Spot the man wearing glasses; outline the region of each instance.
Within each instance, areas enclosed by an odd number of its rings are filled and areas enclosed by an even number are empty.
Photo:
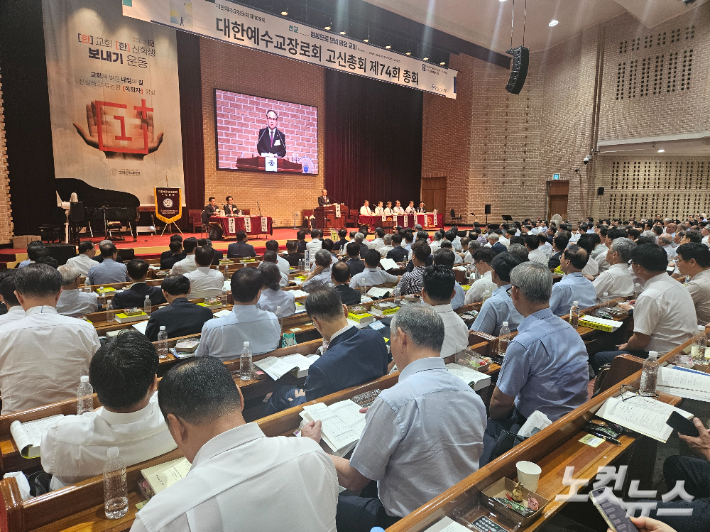
[[[257,146],[258,153],[262,156],[274,154],[280,157],[285,157],[286,151],[285,135],[277,127],[278,115],[274,110],[270,110],[266,113],[267,121],[267,127],[259,130],[259,134]]]

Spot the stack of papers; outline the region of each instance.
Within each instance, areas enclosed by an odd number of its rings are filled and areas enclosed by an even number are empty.
[[[393,269],[397,269],[399,267],[397,263],[393,259],[383,258],[380,260],[380,264],[385,271]]]
[[[475,370],[475,369],[454,363],[446,364],[446,368],[450,373],[463,381],[475,391],[477,391],[490,386],[491,382],[490,376],[481,372]]]
[[[671,366],[659,368],[657,384],[657,391],[670,394],[684,398],[697,400],[706,402],[710,402],[710,375],[706,373],[700,372],[690,369]]]
[[[294,354],[280,357],[270,356],[253,363],[255,366],[263,371],[274,380],[278,380],[291,371],[298,378],[306,377],[308,374],[308,369],[312,363],[319,359],[319,356],[314,354],[306,356],[299,354]]]
[[[342,457],[355,447],[364,429],[366,416],[358,411],[362,407],[350,400],[346,400],[328,406],[322,403],[304,406],[300,416],[307,422],[320,420],[322,424],[322,440],[328,448],[326,452]]]
[[[295,298],[306,297],[308,296],[308,293],[302,290],[298,289],[294,290],[290,290],[290,291],[294,296]]]
[[[375,298],[382,298],[394,292],[394,288],[386,288],[372,287],[367,293],[370,297]]]

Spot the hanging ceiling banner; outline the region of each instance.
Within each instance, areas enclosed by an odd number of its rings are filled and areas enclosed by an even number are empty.
[[[420,90],[455,99],[457,71],[441,67],[325,31],[225,0],[196,0],[189,2],[182,0],[123,0],[123,15],[234,44],[345,72]]]

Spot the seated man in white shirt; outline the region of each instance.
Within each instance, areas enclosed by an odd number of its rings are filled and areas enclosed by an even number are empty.
[[[334,532],[336,528],[337,474],[332,462],[319,446],[308,438],[266,437],[257,423],[246,423],[242,415],[243,397],[228,369],[220,362],[210,359],[193,359],[168,371],[160,382],[159,405],[175,442],[192,466],[189,475],[156,495],[137,514],[132,531],[174,532],[187,530],[224,531],[230,530],[267,531],[290,529],[313,532]]]
[[[377,216],[382,216],[385,214],[383,204],[382,200],[381,202],[380,200],[374,210],[374,215]]]
[[[490,248],[479,248],[473,254],[473,264],[481,277],[472,284],[466,294],[464,304],[468,305],[474,303],[482,301],[487,293],[489,297],[498,288],[492,280],[492,269],[491,265],[494,255]]]
[[[257,308],[265,311],[272,312],[279,318],[288,317],[296,313],[295,297],[292,291],[281,290],[280,282],[282,274],[276,265],[272,263],[267,262],[260,265],[259,269],[263,276],[264,282],[260,298],[257,304]]]
[[[387,254],[393,249],[392,241],[393,235],[391,234],[385,234],[383,238],[383,244],[378,250],[382,258],[386,258]]]
[[[577,242],[577,245],[586,251],[588,256],[587,263],[581,273],[591,280],[599,274],[599,266],[597,261],[592,257],[592,253],[595,247],[595,242],[592,236],[586,232],[581,235]]]
[[[331,282],[331,267],[332,261],[330,252],[322,249],[315,254],[315,267],[308,275],[306,279],[303,283],[302,288],[305,292],[310,292],[318,289],[323,286],[330,286]],[[379,252],[378,254],[378,261],[379,259]]]
[[[231,288],[234,305],[228,316],[209,320],[203,325],[200,344],[196,352],[197,357],[212,356],[222,360],[229,360],[238,358],[245,342],[249,342],[249,346],[253,355],[263,354],[274,350],[280,345],[281,333],[278,318],[272,313],[257,308],[264,282],[263,274],[256,268],[245,267],[236,271],[231,277]]]
[[[426,268],[423,278],[422,298],[426,304],[430,305],[441,318],[444,324],[445,330],[444,340],[439,355],[444,358],[464,350],[468,345],[468,329],[462,318],[452,310],[451,301],[454,295],[455,275],[452,269],[435,265]]]
[[[172,268],[170,274],[173,275],[183,274],[184,275],[197,269],[197,265],[195,261],[195,250],[198,246],[197,239],[193,237],[183,240],[183,250],[186,255],[185,258],[175,263]]]
[[[15,273],[15,293],[26,314],[24,318],[0,326],[0,395],[2,399],[2,415],[13,413],[69,399],[75,398],[80,376],[87,374],[90,359],[100,346],[96,330],[93,325],[83,320],[59,315],[55,307],[61,293],[62,277],[57,270],[43,264],[31,264]]]
[[[306,244],[306,249],[309,255],[311,263],[313,262],[315,254],[322,249],[322,242],[321,238],[323,233],[319,229],[315,229],[311,231],[311,241]]]
[[[693,300],[696,312],[698,325],[704,325],[710,322],[710,250],[703,243],[687,243],[677,247],[677,258],[676,263],[681,275],[691,278],[685,285]]]
[[[369,201],[365,200],[363,205],[360,209],[360,215],[368,216],[372,215],[372,212],[369,206]]]
[[[385,231],[382,227],[377,227],[375,230],[375,238],[368,244],[368,248],[378,250],[384,245],[384,241]]]
[[[601,273],[593,282],[596,294],[598,299],[602,299],[607,292],[609,299],[612,299],[630,296],[634,294],[634,282],[628,264],[631,259],[632,252],[636,248],[636,244],[629,239],[621,237],[614,240],[611,247],[606,254],[605,260],[610,265],[609,269]]]
[[[536,262],[547,266],[548,260],[549,260],[547,256],[543,251],[539,249],[540,242],[536,234],[534,235],[529,235],[525,237],[525,246],[528,251],[528,260],[532,262]]]
[[[405,211],[401,204],[400,200],[396,200],[395,205],[393,208],[393,213],[396,215],[401,215],[405,214]]]
[[[195,262],[197,269],[184,275],[190,280],[190,296],[194,299],[219,297],[222,292],[222,288],[224,284],[224,275],[217,269],[210,268],[214,255],[214,249],[210,246],[198,246],[195,250]]]
[[[454,264],[463,264],[463,259],[458,253],[454,252],[453,243],[447,239],[443,239],[437,251],[444,249],[451,250],[454,255]]]
[[[394,214],[392,207],[392,203],[391,201],[387,201],[386,205],[383,212],[385,216],[390,216]]]
[[[361,492],[359,497],[343,493],[338,497],[337,528],[338,532],[367,531],[376,526],[388,527],[477,470],[482,451],[486,412],[481,398],[462,381],[447,371],[440,353],[445,334],[444,324],[440,316],[428,305],[406,305],[393,317],[391,325],[391,349],[393,358],[400,371],[399,382],[381,393],[367,411],[365,427],[350,460],[331,456],[337,470],[339,484],[352,492]],[[300,435],[320,441],[321,421],[304,425]],[[436,451],[432,452],[432,447],[422,442],[436,442]]]
[[[15,286],[14,277],[17,270],[5,270],[0,272],[0,302],[4,303],[7,309],[6,313],[0,316],[0,326],[25,317],[25,312],[17,299],[15,292]]]
[[[390,274],[386,272],[378,267],[381,257],[380,253],[376,250],[370,249],[365,252],[364,258],[366,267],[364,271],[353,276],[350,282],[350,288],[357,289],[364,286],[372,287],[381,285],[387,283],[395,283],[399,280],[398,276]]]
[[[432,243],[430,245],[431,252],[432,254],[437,250],[439,249],[443,237],[443,233],[439,231],[435,231],[437,232],[434,232],[434,239]]]
[[[134,330],[129,330],[109,340],[96,353],[92,359],[89,370],[90,381],[102,407],[80,416],[68,415],[61,418],[48,428],[42,439],[42,466],[45,472],[54,475],[49,486],[53,490],[102,474],[108,447],[118,447],[124,463],[129,466],[145,461],[172,451],[176,446],[159,409],[156,392],[158,387],[157,371],[159,362],[155,347],[143,334]]]
[[[445,267],[453,271],[456,255],[453,250],[441,247],[433,256],[433,264]],[[461,307],[465,304],[465,292],[459,283],[455,280],[454,287],[454,295],[451,301],[451,306],[454,311]]]
[[[90,269],[97,264],[93,259],[96,253],[95,243],[88,241],[82,241],[78,247],[78,255],[67,260],[67,265],[74,266],[80,270],[82,276],[87,276]]]
[[[262,259],[257,268],[261,270],[266,264],[273,264],[278,266],[278,257],[276,253],[272,251],[266,251],[263,256]],[[279,280],[280,287],[285,287],[289,285],[288,275],[283,273],[279,268],[280,279]],[[313,268],[315,268],[315,264],[314,262]]]
[[[410,201],[408,206],[407,206],[405,210],[405,214],[415,214],[416,212],[416,207],[415,209],[414,201]]]
[[[668,260],[672,260],[676,257],[676,253],[675,249],[672,244],[673,244],[673,237],[668,234],[664,234],[659,236],[657,240],[657,244],[661,246],[667,254]]]
[[[58,270],[62,277],[62,291],[56,307],[59,314],[63,315],[76,317],[85,315],[94,312],[98,311],[98,297],[95,292],[87,293],[83,292],[80,288],[80,279],[81,273],[77,267],[66,264],[67,265],[59,266]]]
[[[268,240],[265,244],[265,249],[268,251],[272,251],[276,253],[277,259],[276,263],[279,268],[281,272],[288,276],[290,269],[290,265],[287,260],[280,256],[279,251],[279,243],[275,240]]]

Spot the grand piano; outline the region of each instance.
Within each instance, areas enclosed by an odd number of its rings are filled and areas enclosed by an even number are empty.
[[[59,178],[55,180],[56,190],[62,201],[68,202],[73,192],[77,194],[79,202],[83,203],[83,220],[72,219],[75,217],[70,215],[70,223],[72,235],[78,241],[78,231],[85,226],[92,232],[97,231],[108,237],[112,225],[120,224],[127,227],[135,242],[136,239],[136,224],[139,216],[138,209],[140,202],[137,196],[125,192],[103,189],[89,185],[82,180],[71,178]]]

